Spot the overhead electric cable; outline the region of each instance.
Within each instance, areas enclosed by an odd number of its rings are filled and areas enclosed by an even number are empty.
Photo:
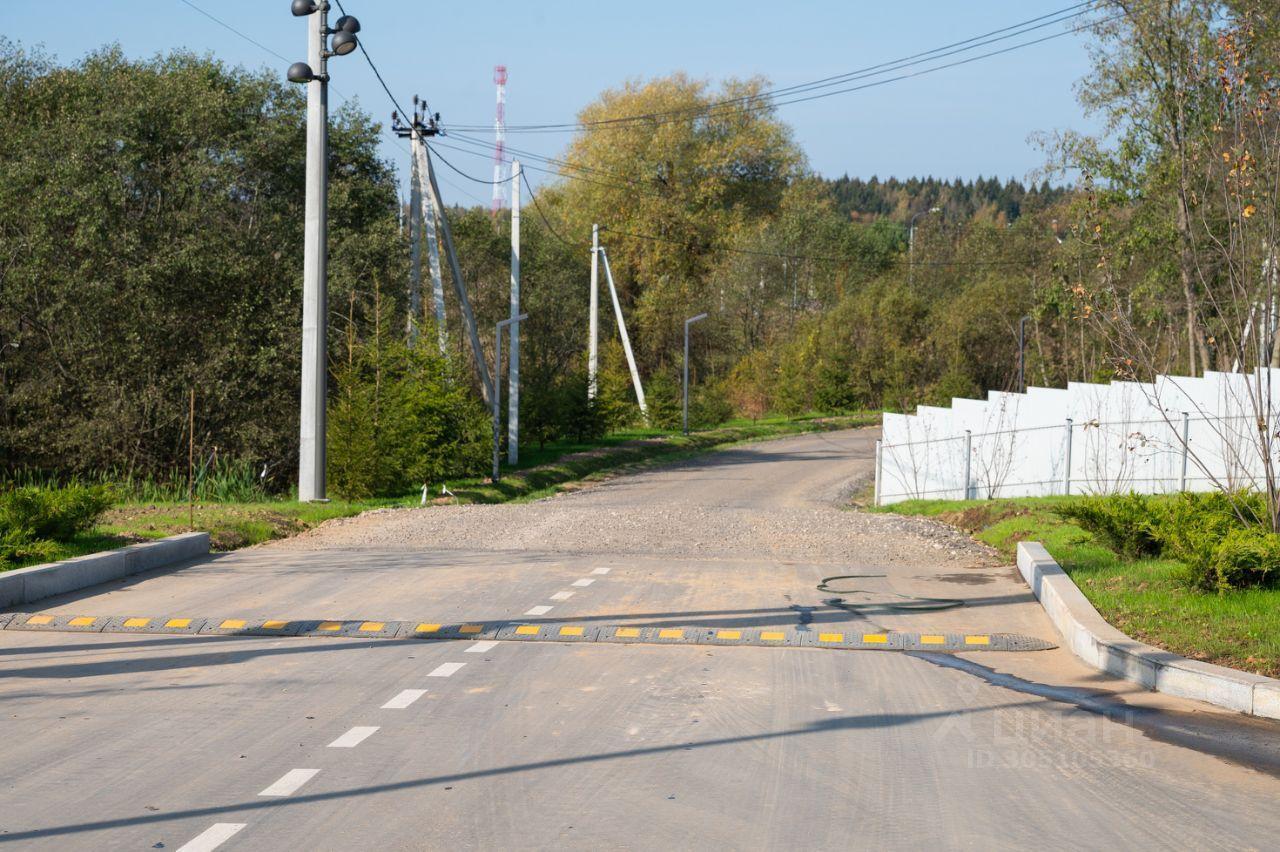
[[[511,125],[507,129],[516,132],[571,132],[616,124],[664,119],[683,120],[686,115],[700,116],[714,114],[722,107],[760,101],[766,102],[751,109],[762,109],[804,100],[777,100],[781,97],[833,86],[856,79],[877,76],[907,67],[965,52],[987,45],[1010,39],[1087,14],[1098,0],[1089,0],[1068,7],[957,42],[841,74],[793,85],[681,109],[617,117],[585,122],[533,125]],[[457,125],[458,130],[482,131],[488,128],[483,125]],[[1082,27],[1054,34],[1053,38],[1079,31]],[[848,90],[825,92],[822,96],[838,94]],[[1036,40],[1019,45],[1027,46],[1040,42]],[[996,55],[1002,51],[994,51],[981,57]],[[933,70],[953,66],[945,65]]]

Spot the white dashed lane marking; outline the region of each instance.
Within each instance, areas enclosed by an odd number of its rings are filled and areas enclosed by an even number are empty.
[[[525,615],[537,616],[544,615],[551,611],[552,607],[545,605],[541,605],[533,607],[526,612]]]
[[[378,726],[357,726],[352,728],[335,740],[329,744],[328,748],[352,748],[358,745],[378,730]]]
[[[595,575],[605,575],[609,573],[611,569],[608,567],[596,567],[591,573]]]
[[[426,694],[427,690],[423,689],[406,689],[399,693],[383,705],[380,709],[405,709]]]
[[[464,666],[466,663],[454,662],[442,664],[428,674],[431,677],[450,677]]]
[[[487,640],[474,642],[470,647],[466,648],[465,652],[472,653],[484,653],[489,651],[498,646],[499,642],[495,641]]]
[[[244,828],[247,824],[225,823],[216,823],[177,850],[177,852],[208,852],[216,848]]]
[[[570,591],[561,591],[551,595],[551,599],[557,601],[563,601],[568,599],[573,596],[574,592]]]
[[[295,792],[318,773],[320,769],[308,768],[292,769],[274,783],[257,795],[265,797],[286,797]]]
[[[589,586],[595,582],[594,579],[586,578],[582,578],[584,579],[579,579],[570,584],[575,587],[585,587]]]

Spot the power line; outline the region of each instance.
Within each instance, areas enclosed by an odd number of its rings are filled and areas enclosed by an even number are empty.
[[[828,87],[853,80],[885,74],[895,70],[961,53],[1022,35],[1084,15],[1098,0],[1088,0],[1062,9],[980,35],[901,58],[821,79],[681,109],[582,122],[534,125],[517,125],[507,128],[515,132],[572,132],[610,125],[659,119],[672,120],[685,120],[684,116],[714,115],[719,108],[758,101],[766,102],[747,109],[764,109],[810,99],[782,100],[777,98]],[[458,129],[476,131],[488,128],[478,125],[460,125]],[[824,97],[857,89],[845,89],[824,93],[819,96]],[[1079,31],[1074,29],[1052,36],[1057,37]],[[975,58],[997,55],[999,50]],[[1040,42],[1036,40],[1019,46],[1026,46]],[[953,67],[949,64],[931,70]]]
[[[561,243],[569,248],[577,248],[572,243],[564,238],[554,227],[544,212],[541,206],[536,194],[525,173],[522,168],[521,176],[533,202],[537,212],[550,233]]]
[[[287,58],[261,43],[217,17],[188,0],[179,0],[185,5],[212,21],[266,52],[286,63],[291,62]]]
[[[357,43],[361,52],[374,74],[379,83],[398,112],[402,115],[408,115],[398,103],[395,97],[386,83],[376,65],[373,61],[365,46],[363,37],[357,39]],[[347,14],[341,0],[335,0],[336,4],[343,15]]]

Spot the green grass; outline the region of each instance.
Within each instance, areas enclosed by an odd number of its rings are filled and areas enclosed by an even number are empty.
[[[990,545],[1012,560],[1019,541],[1040,541],[1068,573],[1107,621],[1132,637],[1181,655],[1270,676],[1280,676],[1280,589],[1259,589],[1218,594],[1194,591],[1179,582],[1179,573],[1186,569],[1180,562],[1164,559],[1127,560],[1094,541],[1090,534],[1055,514],[1054,508],[1074,499],[1066,496],[982,501],[910,501],[874,510],[937,518],[969,532],[974,538]]]
[[[720,447],[795,434],[872,425],[879,421],[876,413],[827,417],[816,415],[793,418],[774,417],[753,421],[733,421],[721,427],[684,436],[652,430],[637,430],[615,433],[592,443],[559,442],[540,448],[522,448],[520,465],[505,470],[498,484],[482,477],[447,482],[455,497],[441,498],[437,482],[428,497],[435,502],[490,503],[533,500],[607,477],[689,457]],[[351,516],[374,508],[419,506],[420,492],[399,497],[355,501],[335,500],[328,503],[304,503],[288,500],[256,500],[244,502],[203,500],[194,506],[194,524],[185,501],[131,499],[110,509],[95,530],[57,546],[56,558],[63,559],[190,531],[193,527],[210,533],[213,549],[227,551],[297,534],[330,519]],[[31,561],[8,567],[22,567]]]

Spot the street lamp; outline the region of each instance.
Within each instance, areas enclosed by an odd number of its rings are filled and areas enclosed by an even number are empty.
[[[1019,392],[1026,393],[1025,373],[1024,369],[1025,365],[1025,341],[1026,343],[1025,330],[1026,324],[1031,318],[1028,316],[1022,316],[1019,321],[1019,333],[1018,337],[1019,343],[1018,376]]]
[[[918,212],[911,218],[909,226],[909,285],[912,285],[914,280],[914,241],[915,227],[916,220],[922,216],[934,213],[941,213],[941,207],[933,207],[925,211]]]
[[[528,318],[527,312],[519,315],[500,321],[496,324],[495,341],[495,358],[493,376],[492,423],[493,439],[493,457],[492,482],[497,483],[500,478],[500,410],[501,384],[499,380],[501,369],[503,328],[516,324]]]
[[[291,11],[295,17],[314,16],[309,29],[308,61],[291,64],[286,77],[291,82],[307,85],[307,129],[302,348],[299,475],[298,496],[302,502],[326,500],[326,406],[327,201],[327,82],[327,61],[330,56],[350,54],[358,45],[359,22],[352,16],[341,16],[332,30],[328,25],[329,0],[292,0]],[[333,37],[327,50],[325,42],[328,36]]]
[[[684,350],[683,373],[682,414],[682,428],[683,434],[687,435],[689,431],[688,422],[688,395],[689,373],[689,330],[691,325],[708,317],[706,312],[684,320]]]

